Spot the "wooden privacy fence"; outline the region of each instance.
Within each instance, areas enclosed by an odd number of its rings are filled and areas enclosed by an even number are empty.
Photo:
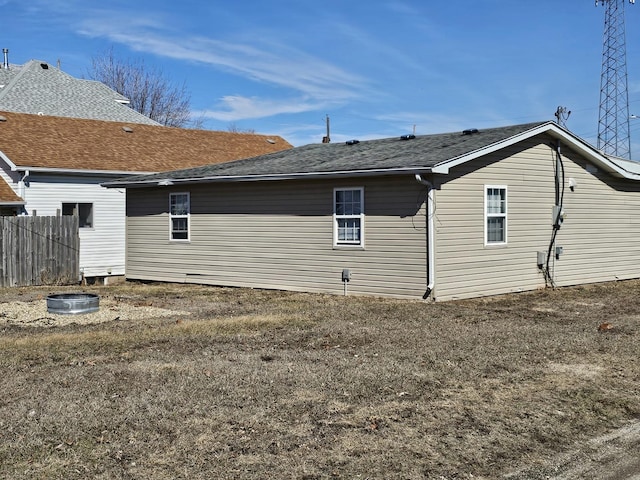
[[[73,284],[79,282],[79,248],[80,244],[78,224],[78,216],[8,216],[0,218],[0,287],[16,286]]]

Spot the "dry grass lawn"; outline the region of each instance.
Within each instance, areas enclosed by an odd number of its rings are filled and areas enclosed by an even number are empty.
[[[640,417],[640,281],[618,283],[438,304],[388,299],[333,296],[181,285],[131,284],[87,288],[105,298],[133,305],[192,312],[186,315],[42,328],[0,324],[0,479],[327,479],[331,478],[420,479],[497,478],[521,468],[544,476],[550,457],[580,442],[614,429]],[[43,302],[43,296],[66,289],[0,289],[0,302]],[[605,321],[613,328],[597,330]]]

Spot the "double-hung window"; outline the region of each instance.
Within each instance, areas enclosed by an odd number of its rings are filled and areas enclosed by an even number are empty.
[[[485,187],[485,245],[499,245],[507,243],[507,186],[494,186],[490,185]]]
[[[62,215],[77,216],[79,224],[79,228],[93,228],[93,203],[62,203]]]
[[[190,198],[189,193],[170,193],[170,208],[169,212],[170,222],[170,240],[189,240]]]
[[[356,188],[338,188],[334,189],[334,246],[364,246],[364,190],[361,186]]]

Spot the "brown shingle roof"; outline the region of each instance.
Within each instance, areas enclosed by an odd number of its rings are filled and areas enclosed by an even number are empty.
[[[97,170],[123,172],[159,172],[236,160],[284,150],[292,147],[288,142],[278,136],[174,128],[159,126],[14,113],[0,112],[5,121],[0,121],[0,149],[17,167],[49,168],[75,170]]]
[[[0,204],[8,203],[23,202],[23,201],[4,180],[5,179],[0,178]]]

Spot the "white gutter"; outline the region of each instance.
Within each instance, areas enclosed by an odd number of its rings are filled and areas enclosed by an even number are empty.
[[[160,173],[157,171],[133,171],[111,170],[100,170],[78,169],[74,169],[50,167],[37,167],[26,165],[17,165],[13,162],[0,149],[0,158],[6,162],[11,171],[16,172],[33,172],[54,173],[88,175],[112,175],[126,177],[124,176],[143,175]]]
[[[420,174],[415,174],[416,181],[426,186],[427,188],[427,228],[428,232],[427,236],[428,274],[428,282],[427,289],[423,297],[425,299],[429,297],[435,285],[435,221],[434,217],[435,212],[433,195],[434,189],[432,184],[428,181],[423,179]]]
[[[155,174],[159,172],[155,171],[122,171],[100,170],[78,169],[57,168],[45,167],[21,166],[10,165],[12,171],[26,171],[48,173],[74,174],[81,175],[110,175],[125,176],[140,175]]]

